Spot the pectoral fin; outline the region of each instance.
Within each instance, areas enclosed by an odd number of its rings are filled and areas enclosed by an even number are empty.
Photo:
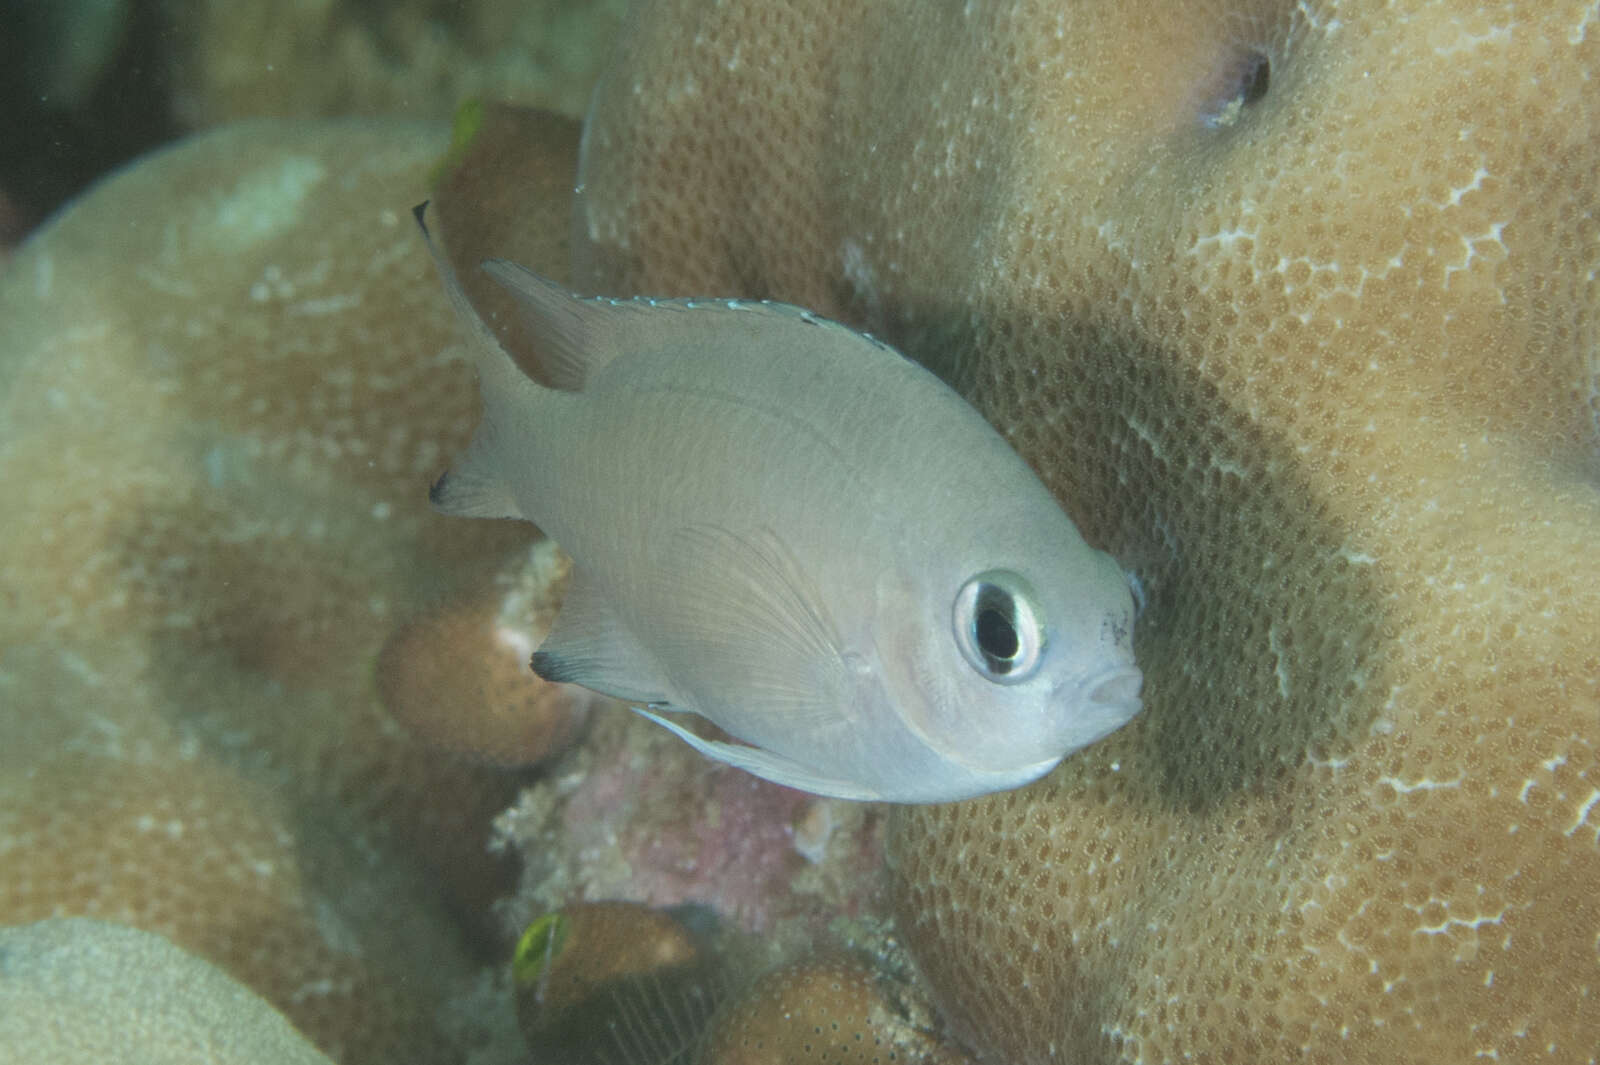
[[[712,524],[681,528],[670,536],[662,557],[663,575],[676,608],[670,629],[652,636],[667,660],[684,662],[748,714],[779,718],[782,728],[817,736],[846,727],[851,677],[830,612],[783,538],[766,529],[741,534]],[[718,723],[740,732],[736,721]]]

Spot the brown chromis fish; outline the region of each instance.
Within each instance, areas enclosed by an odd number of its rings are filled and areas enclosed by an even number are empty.
[[[524,372],[469,303],[452,268],[428,241],[455,308],[468,327],[482,395],[482,420],[466,452],[432,488],[431,502],[447,515],[533,521],[574,559],[571,580],[556,624],[531,663],[541,678],[577,684],[628,702],[708,756],[784,785],[826,796],[914,803],[956,800],[1021,786],[1137,714],[1141,679],[1130,644],[1136,608],[1127,578],[1112,557],[1090,547],[1032,470],[970,405],[927,370],[872,338],[794,306],[766,302],[581,298],[513,263],[493,259],[482,267],[514,295],[539,352],[546,387]],[[664,715],[693,712],[716,724],[739,743],[708,741]]]

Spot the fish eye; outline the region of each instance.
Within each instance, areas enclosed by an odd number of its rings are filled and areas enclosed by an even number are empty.
[[[1041,663],[1044,641],[1044,625],[1032,590],[1019,574],[1005,570],[989,570],[970,579],[960,588],[955,600],[953,615],[955,637],[967,662],[986,679],[1001,684],[1019,683],[1033,675]]]

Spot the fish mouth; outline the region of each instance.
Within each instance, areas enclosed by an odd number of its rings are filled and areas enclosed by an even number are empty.
[[[1076,683],[1066,681],[1051,690],[1050,705],[1059,705],[1058,700],[1070,701],[1076,709],[1061,719],[1061,730],[1052,737],[1041,733],[1034,751],[1054,747],[1044,759],[1017,764],[1014,752],[985,758],[972,748],[953,749],[931,743],[923,732],[911,726],[920,741],[940,757],[987,782],[973,794],[1016,788],[1046,774],[1068,755],[1098,742],[1127,724],[1141,709],[1142,672],[1131,664],[1117,664]]]
[[[1087,732],[1093,737],[1084,741],[1080,747],[1095,742],[1124,725],[1139,713],[1141,707],[1142,673],[1136,666],[1118,665],[1102,671],[1077,685],[1077,696],[1080,701],[1078,714],[1074,715],[1073,727],[1081,733]]]
[[[1082,685],[1085,697],[1089,701],[1109,707],[1129,707],[1127,717],[1131,717],[1138,712],[1141,705],[1142,674],[1139,668],[1125,666],[1110,668]]]

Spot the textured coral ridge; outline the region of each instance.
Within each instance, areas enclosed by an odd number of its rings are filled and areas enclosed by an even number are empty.
[[[1467,1060],[1474,1055],[1590,1062],[1600,1044],[1600,640],[1600,379],[1597,364],[1600,11],[1592,4],[1281,2],[1169,5],[672,0],[639,16],[593,108],[580,184],[580,282],[598,291],[769,296],[807,303],[886,336],[960,386],[1035,465],[1087,533],[1137,572],[1150,596],[1137,635],[1147,708],[1136,723],[1027,790],[959,806],[901,811],[892,843],[902,929],[953,1023],[994,1061]]]

